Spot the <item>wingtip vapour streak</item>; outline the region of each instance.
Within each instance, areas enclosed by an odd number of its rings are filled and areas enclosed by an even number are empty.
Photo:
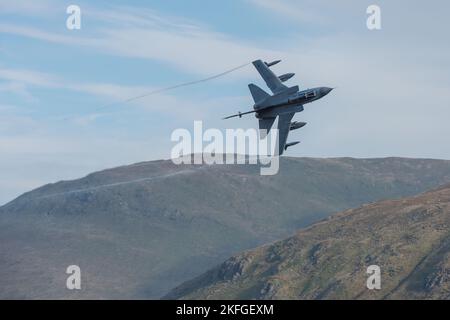
[[[94,112],[102,111],[103,110],[115,106],[128,103],[145,97],[164,92],[172,90],[179,88],[197,84],[215,79],[221,77],[238,70],[247,66],[251,64],[251,61],[246,63],[238,66],[227,70],[221,73],[205,78],[175,85],[158,89],[136,96],[128,98],[124,100],[115,102],[102,106],[98,108],[94,109]],[[62,120],[68,120],[74,116],[67,116]]]
[[[150,181],[159,180],[185,174],[193,173],[206,168],[209,166],[199,166],[197,167],[191,168],[159,175],[121,181],[113,182],[105,184],[95,185],[83,188],[76,189],[54,193],[47,194],[39,196],[33,197],[34,200],[44,199],[48,198],[68,195],[73,194],[83,193],[95,191],[100,189],[104,189],[117,187],[130,184],[150,182]]]
[[[128,103],[148,96],[168,91],[182,87],[193,85],[200,83],[205,82],[221,77],[238,70],[245,67],[252,62],[248,62],[238,66],[215,75],[205,78],[193,81],[183,83],[167,87],[154,90],[134,97],[128,98],[124,100],[108,104],[96,109],[95,111],[99,111],[116,105]]]

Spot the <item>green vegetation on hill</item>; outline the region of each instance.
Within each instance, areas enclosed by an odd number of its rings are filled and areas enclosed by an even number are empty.
[[[300,231],[293,237],[237,255],[197,278],[187,282],[172,291],[166,298],[201,299],[450,299],[450,184],[449,186],[410,198],[384,201],[345,211]],[[381,269],[381,290],[367,290],[366,283],[368,276],[366,268],[371,265],[378,265]]]

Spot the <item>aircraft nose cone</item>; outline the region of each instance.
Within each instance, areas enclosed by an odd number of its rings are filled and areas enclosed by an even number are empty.
[[[325,87],[323,87],[322,90],[321,89],[323,95],[327,95],[329,93],[333,90],[333,88]]]

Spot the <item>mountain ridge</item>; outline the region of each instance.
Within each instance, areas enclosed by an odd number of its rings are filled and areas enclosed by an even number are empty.
[[[56,182],[28,192],[0,208],[0,297],[15,298],[159,298],[175,286],[208,270],[234,253],[287,237],[297,230],[339,211],[382,199],[397,198],[418,193],[450,181],[450,161],[394,158],[368,159],[336,158],[282,158],[278,175],[260,177],[258,165],[175,165],[169,160],[147,162],[100,171],[76,180]],[[86,276],[88,287],[78,292],[69,292],[65,287],[65,268],[72,264],[78,264]],[[31,279],[29,284],[22,279]]]

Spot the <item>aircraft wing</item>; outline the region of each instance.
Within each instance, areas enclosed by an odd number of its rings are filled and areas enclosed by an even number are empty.
[[[274,94],[278,93],[287,89],[288,88],[284,85],[283,85],[281,81],[271,70],[262,60],[255,60],[257,61],[253,61],[253,64],[270,89]]]
[[[265,138],[265,136],[269,133],[274,122],[276,118],[277,117],[273,117],[269,118],[265,118],[259,119],[259,123],[260,135],[261,139]]]
[[[296,112],[291,112],[293,113],[284,113],[279,115],[278,124],[278,155],[282,155],[285,149],[285,147],[288,135],[289,134],[291,121],[295,113]]]

